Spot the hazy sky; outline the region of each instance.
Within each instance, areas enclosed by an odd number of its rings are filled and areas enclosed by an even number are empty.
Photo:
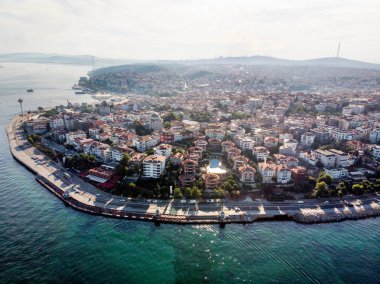
[[[338,43],[341,42],[341,57],[380,63],[380,1],[372,0],[246,0],[113,0],[0,0],[0,53],[21,52],[41,52],[67,54],[88,54],[109,58],[144,59],[171,59],[204,58],[227,56],[265,55],[293,59],[303,59],[332,56],[336,55]]]

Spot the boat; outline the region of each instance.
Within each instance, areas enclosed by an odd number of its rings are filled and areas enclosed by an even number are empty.
[[[85,94],[88,92],[82,91],[76,91],[75,94]]]
[[[25,91],[30,92],[34,92],[34,90],[32,89],[28,89]]]

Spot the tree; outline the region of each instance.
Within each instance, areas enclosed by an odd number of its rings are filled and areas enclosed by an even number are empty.
[[[183,192],[183,195],[187,198],[191,198],[192,193],[192,189],[188,187],[186,187]]]
[[[354,194],[358,195],[362,195],[364,193],[364,189],[363,185],[359,184],[354,184],[352,187],[352,189],[354,193]]]
[[[165,122],[164,125],[165,130],[166,129],[170,129],[171,127],[171,123],[169,122]]]
[[[217,187],[214,191],[215,194],[218,199],[222,199],[223,198],[225,193],[223,189],[221,187]]]
[[[174,191],[173,195],[174,199],[182,199],[183,197],[182,193],[180,188],[175,188]]]
[[[327,184],[323,181],[317,183],[315,188],[315,192],[314,192],[316,197],[327,197],[329,196],[329,192],[327,186]]]
[[[43,107],[39,106],[38,109],[39,112],[41,112],[45,109]]]
[[[191,196],[193,199],[197,199],[201,198],[201,196],[202,194],[200,189],[195,185],[194,185],[191,192]]]
[[[129,155],[128,154],[124,154],[122,158],[119,162],[118,166],[116,167],[115,172],[116,174],[121,176],[125,176],[128,171],[128,167],[130,159]]]
[[[331,175],[327,174],[326,174],[323,172],[321,172],[319,177],[318,182],[320,182],[324,181],[327,185],[331,185],[333,183],[333,179]]]
[[[23,103],[23,99],[19,98],[18,101],[19,105],[20,103],[21,114],[23,117],[23,109],[22,105]]]
[[[339,196],[342,196],[346,194],[347,193],[347,189],[345,184],[344,182],[340,182],[336,188],[337,192],[338,197]]]

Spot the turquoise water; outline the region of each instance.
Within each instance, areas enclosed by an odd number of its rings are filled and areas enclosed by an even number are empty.
[[[30,282],[85,282],[89,283],[108,282],[151,283],[197,283],[201,282],[220,283],[242,282],[263,283],[379,283],[380,275],[380,218],[309,226],[286,222],[257,223],[250,225],[227,225],[223,230],[217,226],[186,226],[164,225],[158,227],[148,223],[111,219],[83,214],[65,206],[51,194],[34,181],[34,176],[14,161],[9,152],[5,132],[1,131],[0,141],[0,283],[17,282],[23,280]],[[7,121],[20,110],[16,101],[21,94],[26,108],[65,103],[67,98],[71,100],[89,100],[88,96],[75,96],[70,88],[77,78],[86,73],[86,67],[50,65],[0,63],[5,67],[0,69],[0,96],[2,100],[0,122],[3,129]],[[26,88],[34,88],[36,92],[30,95],[25,93]]]
[[[220,163],[221,162],[217,159],[211,159],[210,162],[210,168],[218,168]]]

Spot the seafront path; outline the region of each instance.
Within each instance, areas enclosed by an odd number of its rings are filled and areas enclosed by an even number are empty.
[[[380,211],[378,195],[370,195],[359,197],[349,197],[324,200],[320,199],[303,200],[303,205],[294,200],[279,202],[270,202],[263,200],[234,201],[224,200],[217,202],[188,202],[173,200],[152,200],[130,199],[109,194],[100,190],[73,174],[69,179],[64,177],[64,173],[68,171],[58,163],[50,159],[29,143],[21,126],[27,116],[17,116],[11,120],[6,129],[9,141],[10,149],[13,157],[36,175],[36,180],[47,188],[67,204],[75,208],[89,213],[114,217],[143,220],[177,223],[186,224],[237,223],[249,223],[254,221],[280,219],[294,220],[305,223],[312,222],[340,221],[346,219],[353,219],[378,215]],[[220,211],[224,212],[225,218],[220,218]],[[156,214],[157,209],[160,214],[158,219]]]

